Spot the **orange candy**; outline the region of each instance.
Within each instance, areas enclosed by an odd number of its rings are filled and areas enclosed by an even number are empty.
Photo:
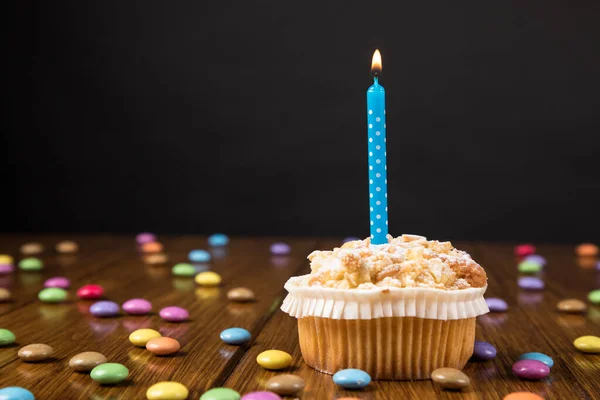
[[[598,246],[592,243],[582,243],[576,247],[575,251],[578,256],[585,257],[595,256],[599,254],[599,250]]]
[[[502,399],[505,400],[544,400],[544,398],[534,393],[530,392],[515,392],[507,395]]]
[[[180,350],[181,346],[179,342],[175,339],[167,337],[159,337],[151,339],[147,342],[146,347],[148,350],[157,355],[167,355],[175,353]]]
[[[157,242],[147,242],[149,243],[144,243],[141,247],[142,252],[147,253],[157,253],[162,251],[163,250],[163,246],[161,243]]]

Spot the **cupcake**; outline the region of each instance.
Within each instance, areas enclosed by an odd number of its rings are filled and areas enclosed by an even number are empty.
[[[370,239],[348,242],[332,251],[315,251],[307,257],[311,262],[311,274],[289,278],[284,288],[289,292],[280,309],[298,319],[299,341],[303,358],[308,365],[319,371],[330,374],[346,368],[357,368],[368,372],[373,379],[390,380],[406,380],[429,379],[431,371],[441,367],[463,368],[473,352],[475,333],[476,317],[489,311],[483,296],[488,284],[485,270],[465,252],[455,249],[450,242],[428,241],[425,237],[406,234],[396,238],[388,235],[388,244],[370,245]]]

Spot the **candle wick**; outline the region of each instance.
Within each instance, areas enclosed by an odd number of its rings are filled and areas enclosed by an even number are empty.
[[[378,84],[378,76],[376,75],[374,75],[374,83],[377,84]]]

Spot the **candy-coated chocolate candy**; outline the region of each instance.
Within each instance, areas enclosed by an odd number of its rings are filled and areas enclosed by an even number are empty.
[[[507,395],[502,399],[505,400],[544,400],[544,398],[534,393],[530,392],[514,392]]]
[[[507,303],[502,299],[498,298],[486,298],[485,300],[491,312],[503,312],[507,311],[508,307]]]
[[[145,347],[148,342],[152,339],[162,337],[162,336],[158,331],[151,329],[138,329],[131,333],[129,337],[130,342],[134,345],[140,347]]]
[[[43,263],[40,259],[32,257],[28,257],[23,259],[19,261],[19,268],[23,270],[24,271],[38,271],[43,269]]]
[[[60,242],[56,244],[55,248],[58,253],[65,254],[73,254],[77,252],[79,248],[78,244],[76,242],[68,240],[65,240]]]
[[[174,306],[170,306],[164,308],[160,310],[159,314],[161,318],[167,321],[172,322],[181,322],[186,320],[190,317],[188,311],[183,308]]]
[[[119,314],[120,308],[118,304],[114,302],[110,301],[98,301],[90,306],[89,310],[91,314],[97,317],[110,317],[115,316]]]
[[[241,399],[242,400],[282,400],[281,397],[276,394],[272,392],[266,391],[256,391],[258,392],[253,392],[245,394]]]
[[[371,382],[371,378],[369,374],[363,370],[357,369],[345,369],[337,372],[333,375],[333,379],[334,383],[344,388],[349,389],[357,389],[362,388],[366,386]]]
[[[52,277],[48,279],[44,282],[44,287],[49,288],[55,288],[68,289],[70,286],[70,280],[65,277],[59,276],[55,277]]]
[[[542,267],[541,265],[534,262],[525,260],[525,261],[520,262],[518,266],[518,271],[525,274],[536,273],[540,271],[541,271]]]
[[[27,243],[23,244],[20,248],[20,252],[25,255],[36,255],[41,253],[44,251],[44,247],[42,244],[33,242],[34,243]]]
[[[168,355],[173,354],[179,351],[181,347],[180,343],[175,339],[168,337],[160,337],[151,339],[147,342],[146,347],[149,351],[157,355]]]
[[[170,381],[163,381],[165,382],[160,382],[153,385],[146,391],[146,398],[149,400],[184,400],[188,398],[189,392],[186,386],[178,382]]]
[[[197,249],[189,252],[188,257],[190,261],[195,262],[208,262],[211,260],[211,256],[209,252],[205,250]]]
[[[7,301],[11,299],[11,293],[8,289],[4,288],[0,288],[0,303]]]
[[[296,395],[304,389],[305,385],[305,381],[300,376],[291,374],[281,374],[273,377],[269,379],[266,383],[266,388],[271,391],[279,395],[289,396]]]
[[[97,366],[108,362],[107,358],[103,354],[96,352],[82,352],[72,357],[69,362],[69,366],[76,371],[82,371],[86,372],[90,371]]]
[[[35,400],[34,395],[30,391],[26,389],[21,387],[17,387],[13,386],[14,387],[7,387],[0,389],[0,400]]]
[[[232,301],[237,302],[250,302],[255,300],[255,295],[253,291],[247,288],[241,287],[240,287],[229,290],[227,293],[227,298]]]
[[[513,373],[518,377],[522,379],[534,380],[538,380],[544,378],[550,373],[550,369],[547,365],[542,362],[535,360],[527,359],[518,361],[513,364],[512,369]]]
[[[251,336],[250,332],[245,329],[241,328],[231,328],[223,330],[220,334],[220,339],[229,344],[233,344],[235,345],[244,343],[250,340]]]
[[[474,350],[472,358],[479,361],[484,361],[492,359],[496,357],[497,351],[495,347],[491,344],[484,341],[475,341],[474,346]]]
[[[6,329],[0,328],[0,347],[9,345],[15,342],[16,338],[15,336],[10,330]]]
[[[520,277],[518,280],[518,285],[521,289],[528,290],[540,290],[544,288],[545,286],[544,282],[540,279],[535,277]]]
[[[168,261],[168,257],[166,254],[162,253],[152,253],[144,255],[143,260],[144,263],[152,265],[157,265],[166,263]]]
[[[225,246],[229,243],[229,239],[227,235],[220,233],[216,233],[208,237],[208,244],[213,247]]]
[[[585,257],[593,257],[599,254],[599,250],[598,246],[592,243],[582,243],[576,247],[575,251],[578,256]]]
[[[538,264],[542,266],[543,267],[547,264],[547,260],[542,256],[537,254],[533,254],[525,257],[524,257],[523,261],[530,261]]]
[[[557,303],[557,309],[562,312],[569,313],[581,313],[587,310],[587,305],[583,301],[576,299],[566,299]]]
[[[273,243],[270,247],[270,250],[271,254],[276,255],[288,255],[291,251],[291,246],[286,243],[280,242],[275,242],[277,243]]]
[[[522,244],[515,247],[515,254],[520,257],[524,257],[530,255],[535,254],[536,250],[535,246],[534,246],[530,244]]]
[[[534,360],[539,361],[545,364],[550,368],[554,365],[554,362],[552,358],[545,354],[537,352],[528,352],[530,353],[525,353],[520,356],[518,360]]]
[[[590,292],[589,291],[588,298],[589,302],[593,304],[600,304],[600,289],[597,289]]]
[[[207,272],[202,272],[196,275],[195,280],[197,284],[204,286],[216,286],[220,284],[222,280],[221,276],[218,274],[214,272],[210,271],[205,271]]]
[[[100,285],[91,284],[85,285],[78,289],[77,296],[82,299],[97,299],[101,298],[104,293],[104,289]]]
[[[133,315],[144,315],[149,313],[152,309],[152,304],[148,301],[144,299],[138,298],[130,299],[123,303],[122,307],[124,311],[128,314]]]
[[[145,253],[159,253],[163,251],[164,247],[160,242],[148,242],[141,245],[141,251]]]
[[[155,242],[157,238],[154,234],[148,232],[144,232],[139,234],[136,236],[136,242],[140,245],[151,242]]]
[[[576,348],[581,351],[585,353],[590,353],[595,354],[600,353],[600,337],[593,336],[589,335],[590,336],[583,336],[576,339],[573,343]]]
[[[46,288],[41,290],[38,294],[39,300],[48,303],[59,303],[64,301],[68,298],[68,294],[64,289],[53,287],[49,287],[51,288]]]
[[[345,238],[344,238],[342,242],[343,244],[344,242],[344,244],[349,242],[354,241],[360,240],[360,238],[352,236],[350,236]]]
[[[124,365],[117,363],[105,363],[99,365],[92,369],[90,376],[92,379],[102,384],[115,384],[120,382],[126,379],[129,375],[129,371]]]
[[[14,270],[14,266],[11,264],[1,264],[0,262],[0,275],[7,275],[13,272]]]
[[[229,388],[213,388],[204,393],[200,398],[200,400],[240,400],[240,394],[234,390]]]
[[[179,263],[172,267],[172,274],[176,276],[181,276],[188,277],[195,276],[197,272],[196,271],[195,267],[191,264],[187,263]]]
[[[465,388],[469,386],[470,380],[466,374],[461,371],[457,369],[451,368],[439,368],[431,372],[431,379],[435,382],[439,384],[442,389],[457,390]]]
[[[18,352],[18,357],[27,362],[33,362],[42,361],[47,359],[51,357],[54,351],[52,347],[48,345],[44,344],[31,344],[21,348]]]
[[[5,254],[0,254],[0,264],[12,264],[14,263],[14,259],[12,256]]]
[[[277,370],[289,367],[292,363],[292,359],[291,355],[283,351],[277,350],[268,350],[259,354],[256,359],[259,365],[266,369],[273,370]]]

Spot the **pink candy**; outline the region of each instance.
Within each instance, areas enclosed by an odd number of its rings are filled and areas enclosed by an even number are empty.
[[[135,299],[131,299],[122,304],[122,308],[127,314],[134,315],[142,315],[146,314],[150,312],[152,308],[152,304],[148,301],[144,299],[136,298]]]
[[[57,288],[68,289],[70,286],[70,281],[68,278],[60,276],[56,276],[58,277],[52,277],[48,279],[44,282],[44,287],[47,288]]]
[[[188,311],[183,308],[174,306],[170,306],[164,308],[160,310],[159,314],[161,318],[167,321],[172,322],[181,322],[186,320],[190,317]]]

